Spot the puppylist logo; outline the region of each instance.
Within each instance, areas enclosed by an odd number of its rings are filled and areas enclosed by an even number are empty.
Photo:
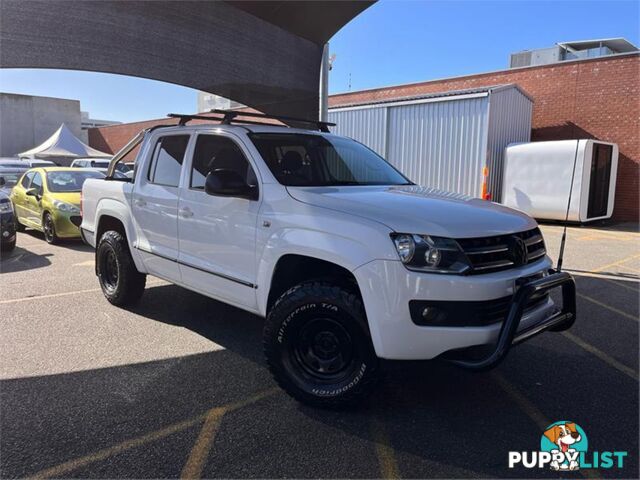
[[[624,464],[624,458],[628,455],[628,451],[593,451],[589,456],[588,447],[588,440],[585,432],[576,422],[564,421],[558,421],[548,426],[543,433],[540,442],[540,451],[528,452],[509,451],[508,468],[513,468],[519,464],[527,468],[547,468],[551,470],[566,472],[594,468],[604,469],[615,468],[622,468]]]

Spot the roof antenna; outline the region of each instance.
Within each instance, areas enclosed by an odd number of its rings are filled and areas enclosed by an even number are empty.
[[[562,236],[556,270],[557,272],[561,272],[563,260],[564,250],[566,241],[567,225],[571,202],[572,192],[573,187],[576,168],[579,145],[580,140],[576,140],[576,148],[570,187],[564,227]]]

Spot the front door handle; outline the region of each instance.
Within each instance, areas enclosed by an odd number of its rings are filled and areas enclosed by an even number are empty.
[[[180,208],[179,211],[180,216],[184,218],[188,218],[193,217],[194,214],[192,210],[191,210],[187,207],[183,207],[185,208]]]
[[[146,201],[142,199],[138,198],[137,197],[134,201],[135,206],[142,207],[146,206]]]

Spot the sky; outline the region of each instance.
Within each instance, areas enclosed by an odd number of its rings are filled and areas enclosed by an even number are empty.
[[[336,56],[330,76],[330,93],[336,93],[504,69],[508,67],[509,54],[517,51],[551,46],[558,42],[617,37],[622,37],[640,46],[640,2],[636,0],[612,1],[470,1],[381,0],[358,16],[331,39],[330,52]],[[58,70],[2,69],[0,73],[0,91],[6,92],[76,99],[80,100],[82,110],[90,112],[92,118],[129,122],[163,117],[170,112],[193,113],[196,109],[196,90],[155,81],[109,74]]]

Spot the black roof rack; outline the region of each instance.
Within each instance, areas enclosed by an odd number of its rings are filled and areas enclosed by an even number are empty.
[[[270,115],[261,113],[247,112],[231,110],[226,110],[214,109],[209,112],[219,116],[205,115],[176,114],[172,113],[168,114],[168,118],[179,118],[179,125],[184,125],[188,122],[195,119],[214,121],[219,121],[223,124],[229,125],[233,123],[260,125],[265,125],[265,122],[260,122],[236,118],[239,117],[247,117],[261,119],[274,119],[284,122],[289,122],[302,123],[312,125],[321,132],[329,132],[329,126],[335,126],[335,123],[277,115]]]

